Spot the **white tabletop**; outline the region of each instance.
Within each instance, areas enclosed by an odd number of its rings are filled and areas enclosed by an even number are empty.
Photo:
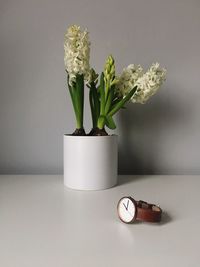
[[[39,175],[10,176],[2,175],[0,179],[0,267],[7,267],[112,267],[124,267],[128,266],[147,267],[195,267],[200,266],[200,214],[199,210],[200,196],[200,176],[119,176],[119,185],[111,189],[100,191],[77,191],[68,189],[63,186],[63,176]],[[141,199],[153,203],[159,204],[164,211],[163,221],[159,224],[137,223],[130,225],[124,224],[117,218],[116,206],[119,198],[130,195],[137,200]]]

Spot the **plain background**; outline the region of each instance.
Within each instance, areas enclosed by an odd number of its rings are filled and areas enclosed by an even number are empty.
[[[166,82],[158,94],[145,105],[128,105],[127,109],[121,111],[117,117],[118,127],[115,133],[119,134],[119,172],[125,174],[200,174],[200,151],[199,147],[200,133],[200,86],[200,0],[102,0],[5,0],[0,0],[0,173],[62,174],[63,170],[63,134],[72,132],[74,128],[74,116],[66,82],[63,60],[63,37],[67,27],[72,24],[78,24],[88,29],[90,33],[91,47],[91,64],[99,73],[102,69],[106,58],[109,54],[113,55],[116,61],[118,74],[130,63],[140,64],[146,68],[153,62],[157,61],[168,70]],[[88,132],[91,126],[89,107],[85,108],[85,127]]]

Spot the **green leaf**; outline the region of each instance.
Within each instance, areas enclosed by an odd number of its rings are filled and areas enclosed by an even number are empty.
[[[68,84],[68,86],[72,102],[73,106],[76,119],[77,122],[78,114],[77,105],[75,97],[75,93],[76,89],[74,86],[70,86],[69,81],[69,74],[68,76],[68,80],[67,78]]]
[[[119,102],[123,99],[121,98],[114,98],[111,105],[110,110],[112,110],[118,103]]]
[[[89,94],[89,99],[91,111],[93,126],[94,129],[96,126],[96,118],[95,114],[96,116],[95,112],[93,98],[93,94],[92,89],[90,89]]]
[[[94,82],[92,82],[89,94],[90,106],[92,115],[93,127],[94,129],[97,125],[97,121],[99,117],[100,113],[100,105],[99,96],[97,91],[96,86]]]
[[[116,127],[116,125],[112,117],[107,115],[105,119],[106,119],[106,126],[110,129],[115,129]]]
[[[68,85],[71,98],[75,113],[76,113],[76,106],[75,101],[74,88],[69,85]]]
[[[97,92],[100,93],[100,84],[97,88]]]
[[[95,85],[95,83],[94,86],[92,86],[93,97],[94,101],[94,106],[97,119],[98,119],[98,118],[100,114],[100,104],[99,95]]]
[[[100,94],[100,114],[103,115],[104,115],[105,109],[105,86],[104,77],[104,73],[102,72],[100,79],[100,86],[99,90]]]
[[[76,87],[74,91],[75,97],[76,106],[77,110],[77,120],[79,127],[83,128],[83,116],[84,100],[84,76],[82,75],[77,75],[76,78]]]
[[[110,91],[109,89],[108,94],[105,107],[105,113],[106,115],[109,111],[113,100],[114,94],[114,86],[111,86]]]
[[[133,95],[135,92],[137,88],[136,85],[124,98],[117,103],[115,105],[110,111],[108,114],[110,116],[112,116],[120,110],[118,109],[122,109],[120,108],[124,107],[125,103],[130,100],[130,99]]]

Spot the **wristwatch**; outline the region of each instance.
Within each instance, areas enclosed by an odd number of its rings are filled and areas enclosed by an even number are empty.
[[[117,207],[118,215],[121,221],[128,224],[132,223],[136,220],[146,222],[156,223],[161,221],[162,210],[159,206],[154,204],[150,204],[146,202],[141,200],[137,201],[131,197],[129,196],[125,196],[127,197],[122,197],[119,201]]]

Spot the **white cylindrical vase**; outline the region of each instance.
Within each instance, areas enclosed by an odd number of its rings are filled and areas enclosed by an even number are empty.
[[[70,188],[81,190],[101,190],[106,189],[112,187],[117,184],[118,153],[118,141],[116,135],[100,136],[80,136],[64,135],[64,185]]]

